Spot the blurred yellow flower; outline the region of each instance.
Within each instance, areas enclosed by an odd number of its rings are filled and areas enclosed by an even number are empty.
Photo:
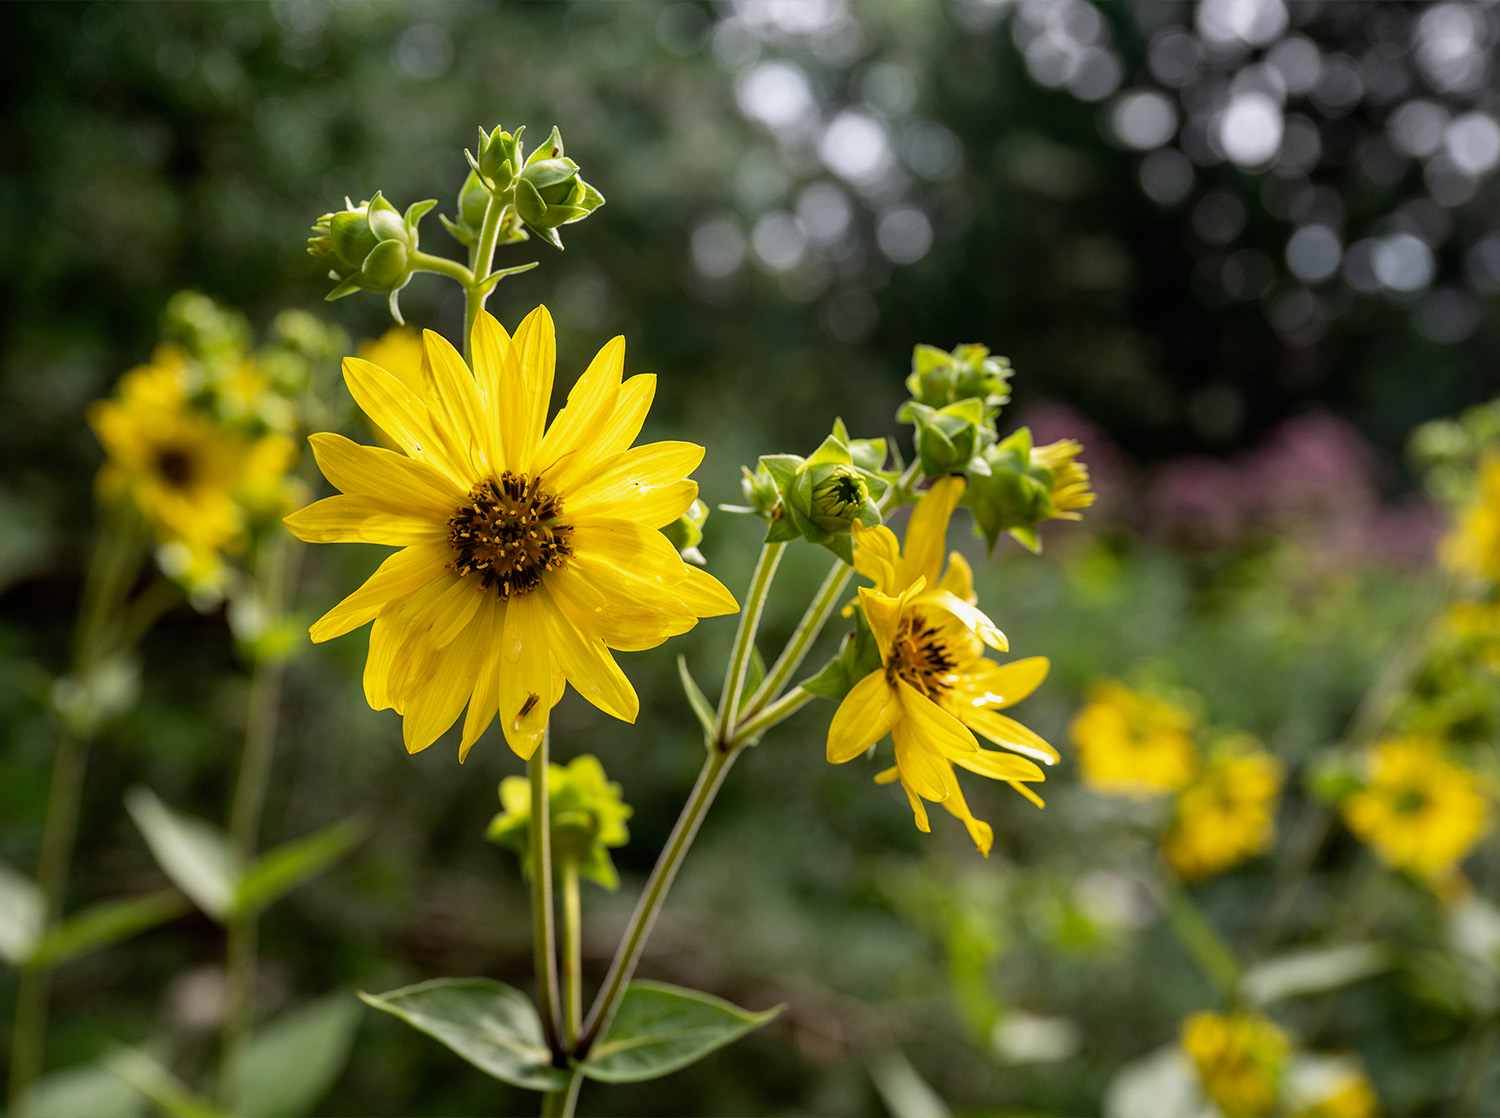
[[[1441,545],[1440,553],[1446,565],[1457,572],[1500,581],[1500,456],[1492,453],[1486,455],[1479,465],[1476,494],[1469,506],[1460,512],[1452,529]]]
[[[1071,439],[1066,439],[1033,449],[1032,460],[1046,467],[1051,473],[1050,501],[1054,510],[1050,517],[1055,519],[1082,520],[1079,510],[1093,506],[1097,495],[1091,490],[1087,466],[1076,458],[1084,450],[1081,443]]]
[[[877,643],[883,665],[856,683],[834,714],[827,740],[827,759],[833,763],[849,762],[890,733],[894,741],[896,765],[876,776],[881,784],[899,780],[910,802],[919,830],[931,830],[923,800],[938,802],[964,822],[978,849],[987,856],[994,838],[991,827],[971,814],[953,770],[954,764],[986,777],[1003,780],[1041,807],[1041,799],[1021,782],[1044,780],[1042,771],[1027,759],[979,747],[974,730],[996,744],[1052,764],[1059,758],[1055,750],[1034,732],[998,712],[1028,696],[1045,679],[1048,660],[1037,656],[1001,666],[983,657],[984,644],[1005,651],[1008,643],[993,622],[976,608],[970,567],[956,551],[949,556],[947,572],[939,579],[949,521],[965,486],[961,476],[940,479],[918,502],[909,521],[904,555],[888,527],[853,528],[855,568],[876,584],[858,591],[858,600]]]
[[[718,580],[686,564],[659,529],[675,521],[697,498],[697,484],[686,478],[704,456],[702,446],[665,441],[632,448],[655,394],[655,376],[639,375],[622,383],[624,338],[608,342],[581,377],[549,429],[546,423],[555,365],[555,330],[546,307],[538,307],[511,338],[493,317],[482,313],[473,332],[474,372],[447,341],[427,330],[420,392],[368,360],[346,358],[345,379],[358,405],[405,453],[362,446],[331,432],[311,437],[322,472],[342,491],[286,518],[291,531],[308,542],[369,542],[399,547],[363,585],[311,627],[314,641],[326,641],[373,621],[364,685],[370,706],[400,712],[407,750],[425,749],[468,709],[460,746],[460,760],[497,715],[512,750],[530,758],[567,683],[605,713],[634,722],[639,699],[609,651],[647,649],[693,627],[700,617],[734,613],[738,604]]]
[[[1086,786],[1103,795],[1147,799],[1180,789],[1191,781],[1197,768],[1196,748],[1190,735],[1193,720],[1188,711],[1165,700],[1133,691],[1116,681],[1103,681],[1090,688],[1087,705],[1075,716],[1069,729]]]
[[[1277,1105],[1291,1045],[1284,1032],[1260,1014],[1246,1011],[1228,1015],[1206,1012],[1194,1014],[1183,1025],[1180,1038],[1182,1048],[1195,1065],[1204,1092],[1228,1118],[1253,1118],[1271,1113]]]
[[[1196,780],[1178,797],[1174,820],[1163,841],[1163,852],[1174,869],[1185,881],[1196,881],[1224,871],[1239,862],[1269,849],[1275,838],[1274,818],[1284,774],[1280,760],[1257,748],[1255,740],[1246,735],[1226,744],[1225,751],[1210,760]]]
[[[1437,739],[1413,736],[1389,739],[1376,745],[1366,757],[1367,785],[1344,800],[1341,813],[1352,832],[1374,848],[1379,857],[1389,865],[1431,881],[1454,869],[1492,824],[1491,808],[1475,772],[1447,758]]]

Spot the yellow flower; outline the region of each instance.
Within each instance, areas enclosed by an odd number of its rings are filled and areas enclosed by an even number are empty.
[[[124,374],[114,398],[93,403],[87,417],[109,458],[98,476],[99,493],[108,500],[126,496],[142,511],[159,543],[177,545],[194,555],[193,568],[203,570],[215,565],[215,553],[240,551],[245,544],[246,512],[283,513],[288,506],[287,473],[295,458],[295,446],[279,434],[252,439],[194,408],[184,388],[186,358],[177,347],[161,346],[150,363]]]
[[[1197,766],[1196,750],[1190,735],[1192,717],[1186,710],[1164,700],[1138,693],[1115,681],[1103,681],[1090,689],[1088,704],[1072,720],[1070,731],[1086,786],[1103,795],[1147,799],[1182,788],[1192,780]]]
[[[946,477],[935,484],[913,509],[903,554],[888,527],[854,528],[856,570],[875,581],[875,589],[860,588],[858,600],[879,647],[882,665],[855,684],[834,715],[827,738],[827,757],[832,764],[850,761],[890,733],[894,741],[896,766],[876,776],[881,784],[899,780],[908,797],[920,831],[930,830],[923,799],[940,803],[965,824],[978,849],[987,856],[993,840],[991,827],[972,816],[952,768],[955,763],[979,775],[1006,781],[1040,806],[1042,800],[1020,782],[1044,780],[1041,769],[1022,757],[980,748],[972,730],[1000,745],[1052,764],[1059,756],[1039,735],[997,711],[1024,699],[1041,683],[1050,665],[1040,656],[1000,665],[983,657],[984,644],[1005,651],[1006,638],[975,605],[971,569],[959,553],[950,554],[947,572],[939,579],[948,523],[965,486],[961,477]]]
[[[1203,1011],[1192,1016],[1183,1025],[1179,1043],[1195,1065],[1205,1094],[1230,1118],[1248,1118],[1269,1114],[1278,1102],[1282,1078],[1291,1046],[1285,1034],[1266,1018],[1254,1012],[1239,1012],[1229,1016]]]
[[[1500,581],[1500,455],[1486,454],[1480,464],[1478,474],[1478,490],[1472,503],[1459,514],[1451,532],[1443,541],[1440,553],[1446,565],[1457,572]]]
[[[433,743],[468,706],[460,747],[460,760],[499,712],[507,743],[523,758],[533,754],[566,681],[599,709],[628,722],[636,718],[639,699],[609,651],[648,649],[694,626],[699,618],[736,612],[735,600],[715,578],[686,565],[659,529],[677,519],[696,499],[697,485],[686,477],[703,458],[703,448],[686,442],[659,442],[632,448],[656,391],[653,374],[621,380],[625,340],[616,337],[597,354],[544,434],[555,364],[555,327],[545,307],[538,307],[511,338],[492,316],[481,314],[473,335],[475,370],[440,335],[425,331],[421,389],[413,393],[394,375],[364,359],[345,359],[345,379],[358,405],[405,453],[363,446],[330,432],[311,437],[319,467],[341,492],[286,518],[291,531],[308,542],[368,542],[399,547],[365,584],[312,626],[313,640],[326,641],[373,621],[364,680],[369,704],[401,713],[406,748],[413,753]]]
[[[1091,490],[1087,465],[1076,460],[1083,448],[1077,440],[1065,439],[1044,446],[1033,448],[1032,461],[1046,467],[1051,473],[1050,499],[1054,510],[1049,517],[1055,519],[1081,520],[1080,510],[1092,506],[1097,495]]]
[[[1492,824],[1490,808],[1476,773],[1446,758],[1437,739],[1413,736],[1386,740],[1375,746],[1367,756],[1368,785],[1344,799],[1341,811],[1350,830],[1371,846],[1385,863],[1432,881],[1453,869]]]
[[[1232,751],[1211,759],[1197,780],[1182,791],[1177,803],[1175,817],[1162,845],[1167,860],[1185,881],[1199,881],[1270,848],[1275,836],[1274,818],[1284,773],[1280,761],[1262,750],[1230,745]]]

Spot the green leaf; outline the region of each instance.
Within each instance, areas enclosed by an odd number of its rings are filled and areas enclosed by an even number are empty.
[[[620,1083],[643,1081],[670,1074],[769,1022],[784,1010],[784,1004],[756,1014],[709,995],[661,983],[637,980],[629,985],[607,1034],[593,1049],[580,1068],[587,1077],[603,1082]]]
[[[1390,950],[1381,943],[1363,942],[1330,947],[1288,952],[1260,963],[1246,972],[1241,979],[1241,991],[1246,999],[1258,1005],[1266,1005],[1294,996],[1328,992],[1387,970],[1394,963]]]
[[[363,824],[352,818],[335,824],[313,835],[281,846],[265,854],[244,874],[237,892],[235,911],[240,914],[259,912],[286,893],[327,868],[360,841],[364,833]]]
[[[81,910],[47,933],[37,945],[31,961],[36,965],[54,966],[81,955],[101,949],[182,915],[191,905],[177,889],[166,889],[146,896],[102,902]]]
[[[699,721],[707,738],[711,740],[717,732],[717,725],[715,712],[705,696],[691,675],[685,657],[679,653],[678,660],[679,672],[683,688],[692,709]]]
[[[114,1074],[159,1107],[170,1118],[220,1118],[219,1113],[209,1104],[196,1096],[174,1075],[152,1056],[137,1048],[121,1047],[107,1054],[101,1062]]]
[[[942,1099],[910,1063],[899,1049],[892,1050],[870,1059],[867,1065],[873,1082],[888,1112],[895,1118],[949,1118],[951,1111]]]
[[[0,865],[0,957],[15,965],[21,965],[31,960],[46,923],[46,906],[44,896],[36,883],[4,865]]]
[[[161,868],[207,915],[221,922],[233,913],[241,876],[224,834],[204,821],[174,812],[148,789],[138,786],[127,794],[126,805]]]
[[[77,1115],[86,1115],[90,1118],[137,1118],[145,1112],[145,1101],[140,1094],[109,1069],[100,1064],[90,1064],[58,1072],[38,1081],[29,1089],[13,1118],[66,1118]]]
[[[484,978],[439,979],[413,985],[380,995],[360,993],[359,997],[371,1006],[394,1015],[445,1044],[464,1059],[494,1077],[515,1086],[538,1091],[558,1090],[568,1086],[569,1072],[553,1066],[537,1012],[528,998],[512,987]]]
[[[258,1031],[251,1040],[245,1053],[237,1113],[265,1118],[285,1118],[308,1113],[334,1083],[345,1067],[361,1014],[358,1001],[346,994],[337,994],[287,1014]]]

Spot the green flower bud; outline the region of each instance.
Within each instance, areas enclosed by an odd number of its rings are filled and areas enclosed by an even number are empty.
[[[172,296],[163,312],[162,333],[165,338],[178,343],[193,357],[206,361],[239,361],[250,346],[252,335],[248,321],[238,312],[222,306],[209,297],[194,291],[182,291]]]
[[[706,561],[697,546],[703,538],[702,528],[709,513],[708,507],[702,500],[695,500],[690,508],[679,518],[661,530],[667,538],[685,559],[699,565],[706,565]]]
[[[333,300],[360,290],[393,294],[392,308],[395,313],[394,294],[409,281],[412,273],[411,258],[418,246],[418,222],[436,202],[431,200],[413,204],[402,216],[378,191],[372,199],[357,206],[346,200],[346,210],[323,215],[314,226],[314,236],[309,239],[308,252],[330,265],[329,278],[340,281],[327,298]]]
[[[748,507],[745,511],[752,512],[769,521],[780,518],[781,496],[771,475],[762,465],[753,472],[747,467],[742,467],[742,488]]]
[[[608,781],[601,763],[592,755],[581,755],[565,766],[548,765],[548,796],[553,860],[558,867],[572,863],[581,875],[611,890],[618,888],[618,877],[607,850],[624,845],[629,837],[625,824],[634,812],[622,801],[620,784]],[[499,795],[504,810],[493,818],[487,830],[488,839],[514,850],[521,858],[523,869],[529,876],[531,865],[529,850],[530,783],[526,777],[508,777],[500,784]]]
[[[986,418],[983,400],[970,398],[936,409],[910,400],[902,409],[898,416],[916,424],[914,443],[925,477],[938,477],[963,472],[969,468],[970,463],[994,438],[992,427]]]
[[[811,485],[810,519],[814,525],[830,533],[843,531],[859,520],[869,500],[869,490],[859,471],[851,465],[826,463],[811,469],[808,474]]]
[[[509,190],[521,165],[522,148],[520,142],[525,126],[518,127],[513,134],[505,132],[498,126],[487,135],[480,129],[477,159],[471,155],[470,160],[485,185],[498,197]]]
[[[555,126],[547,141],[528,157],[514,185],[514,202],[517,213],[528,226],[557,247],[563,247],[555,228],[581,220],[605,202],[603,196],[579,176],[578,164],[564,156],[562,138]]]
[[[760,458],[760,470],[769,476],[780,499],[781,517],[772,517],[766,542],[786,541],[800,537],[828,548],[852,564],[852,546],[849,533],[854,522],[871,528],[882,520],[876,502],[885,492],[889,483],[875,472],[856,466],[842,422],[837,420],[834,431],[811,457],[806,459],[793,455],[770,455]]]
[[[986,346],[971,343],[957,346],[951,353],[926,345],[917,345],[913,350],[912,371],[905,382],[914,402],[940,409],[967,398],[983,400],[987,416],[991,418],[1009,398],[1008,383],[1013,371],[1007,358],[990,355]]]
[[[1036,526],[1047,519],[1081,519],[1080,510],[1094,503],[1086,466],[1076,460],[1082,448],[1075,440],[1064,440],[1041,447],[1033,447],[1030,430],[1024,427],[983,452],[970,466],[963,503],[969,506],[991,549],[1003,530],[1035,552],[1041,548]]]

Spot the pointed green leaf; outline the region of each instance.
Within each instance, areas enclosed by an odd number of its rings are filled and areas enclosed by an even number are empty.
[[[363,837],[364,829],[360,821],[350,818],[305,838],[279,847],[265,854],[242,876],[234,909],[241,914],[258,912],[291,890],[322,871],[352,848]]]
[[[46,903],[40,888],[33,881],[0,864],[0,957],[15,965],[24,964],[31,959],[46,922]]]
[[[839,656],[831,660],[817,673],[800,684],[801,688],[813,695],[841,702],[852,686],[843,657]]]
[[[361,999],[371,1006],[394,1015],[441,1042],[469,1062],[497,1079],[526,1089],[542,1091],[562,1089],[568,1084],[568,1072],[552,1065],[551,1054],[543,1036],[540,1019],[528,997],[512,987],[484,978],[431,980],[377,996],[360,992]]]
[[[1394,961],[1391,951],[1385,945],[1372,942],[1359,942],[1328,947],[1289,952],[1263,961],[1244,973],[1239,990],[1247,1000],[1258,1005],[1267,1005],[1289,997],[1327,992],[1388,970]]]
[[[216,1109],[195,1095],[154,1057],[139,1049],[123,1046],[108,1053],[101,1062],[112,1072],[156,1105],[170,1118],[222,1118]]]
[[[691,675],[684,656],[679,653],[678,660],[679,672],[685,694],[707,737],[711,739],[717,731],[716,715],[711,705]]]
[[[622,1083],[647,1080],[670,1074],[769,1022],[783,1011],[784,1005],[756,1014],[709,995],[657,982],[637,981],[629,985],[607,1035],[594,1047],[580,1068],[587,1077],[603,1082]]]
[[[187,898],[175,889],[168,889],[144,896],[103,902],[83,909],[47,933],[37,945],[32,960],[35,965],[55,966],[72,958],[98,950],[180,916],[191,908]]]
[[[137,786],[126,795],[126,805],[161,868],[207,915],[221,922],[233,912],[241,875],[224,834],[205,821],[173,811],[148,789]]]
[[[247,1047],[241,1078],[242,1088],[236,1113],[267,1118],[286,1118],[309,1113],[344,1070],[361,1014],[358,1001],[346,993],[334,995],[282,1016],[256,1033]]]
[[[138,1118],[146,1111],[146,1101],[138,1092],[101,1064],[89,1064],[54,1073],[31,1085],[13,1118],[58,1118],[62,1116],[86,1115],[90,1118]]]

